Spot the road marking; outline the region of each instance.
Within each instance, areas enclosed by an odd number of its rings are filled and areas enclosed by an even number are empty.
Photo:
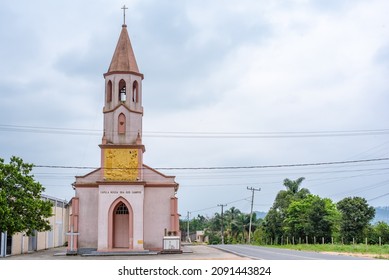
[[[262,248],[253,248],[248,245],[234,245],[235,247],[240,248],[244,250],[253,251],[257,253],[260,253],[260,251],[273,254],[281,255],[303,259],[316,260],[321,260],[324,258],[318,258],[302,256],[301,255],[293,254],[282,253],[271,250],[265,250]],[[214,247],[238,255],[238,256],[247,257],[253,259],[264,260],[268,260],[266,259],[248,255],[247,253],[248,252],[244,253],[237,252],[227,248],[226,249],[226,246],[222,247]],[[292,250],[289,251],[292,253]]]

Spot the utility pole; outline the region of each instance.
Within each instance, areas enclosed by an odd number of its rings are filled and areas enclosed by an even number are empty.
[[[189,221],[190,213],[188,210],[187,215],[187,242],[191,242],[190,237],[190,236],[189,233],[190,235],[189,228]]]
[[[254,191],[260,191],[261,189],[262,188],[257,188],[247,187],[247,190],[251,190],[252,191],[251,206],[250,218],[249,229],[249,235],[248,242],[250,245],[251,241],[251,236],[252,220],[253,209],[254,197]]]
[[[223,210],[224,206],[227,206],[227,204],[219,204],[217,205],[221,207],[221,240],[223,245],[224,243],[224,230],[223,223],[224,225],[223,214]]]

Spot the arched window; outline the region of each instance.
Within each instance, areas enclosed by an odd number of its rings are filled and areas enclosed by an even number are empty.
[[[112,100],[112,83],[110,79],[107,84],[106,93],[107,91],[107,102],[111,102]]]
[[[138,82],[136,81],[135,80],[133,84],[132,95],[132,101],[136,103],[140,102],[139,101],[139,91]]]
[[[116,214],[120,215],[124,215],[129,214],[129,211],[126,205],[122,202],[117,206],[115,213]]]
[[[121,113],[118,118],[118,133],[121,134],[125,134],[126,128],[126,118],[124,114],[122,113]]]
[[[123,101],[122,102],[126,101],[126,84],[124,80],[120,80],[119,85],[119,91],[118,95],[119,101]]]

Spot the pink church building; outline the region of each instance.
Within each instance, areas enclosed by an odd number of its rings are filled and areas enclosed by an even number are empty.
[[[167,176],[144,164],[142,159],[146,148],[142,143],[142,120],[143,116],[142,95],[142,83],[144,76],[139,70],[127,30],[127,26],[123,24],[119,39],[108,70],[104,75],[105,83],[105,101],[103,109],[104,123],[104,131],[100,147],[101,151],[101,164],[99,168],[83,176],[77,176],[74,185],[75,195],[71,202],[71,208],[69,228],[68,247],[74,252],[86,249],[95,249],[100,252],[162,251],[165,236],[179,236],[179,215],[177,211],[177,199],[176,194],[179,186],[175,181],[175,176]]]

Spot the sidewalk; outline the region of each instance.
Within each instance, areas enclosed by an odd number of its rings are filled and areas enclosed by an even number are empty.
[[[5,258],[0,258],[0,261],[5,260],[239,260],[246,259],[236,255],[226,252],[204,245],[184,245],[182,254],[162,254],[135,256],[92,256],[86,257],[78,255],[72,256],[66,256],[66,247],[62,247],[39,251],[27,254],[10,256]]]

